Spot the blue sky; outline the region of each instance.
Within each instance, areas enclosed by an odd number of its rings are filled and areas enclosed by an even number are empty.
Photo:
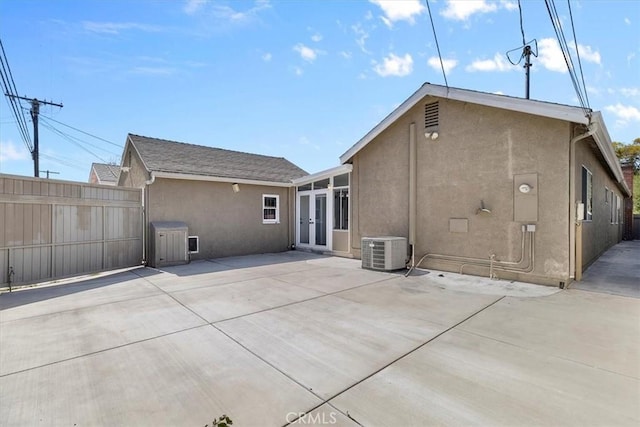
[[[311,173],[339,165],[338,157],[425,82],[445,84],[425,1],[290,0],[222,1],[210,0],[154,1],[58,1],[0,0],[0,35],[19,94],[64,103],[64,108],[42,107],[40,169],[61,172],[53,178],[86,181],[92,162],[118,161],[128,133],[284,157]],[[640,134],[640,1],[628,0],[570,0],[577,42],[573,36],[567,1],[556,0],[556,6],[573,57],[579,51],[591,109],[602,111],[613,140],[629,143]],[[507,62],[505,52],[523,45],[517,0],[465,1],[428,0],[450,86],[524,97],[524,70]],[[521,0],[525,40],[537,39],[538,57],[533,59],[531,98],[572,105],[579,104],[543,0]],[[5,99],[0,102],[0,173],[33,175],[33,164]],[[64,125],[71,126],[113,143],[91,138]]]

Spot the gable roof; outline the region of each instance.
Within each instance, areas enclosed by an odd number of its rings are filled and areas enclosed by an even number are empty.
[[[631,194],[624,181],[619,163],[612,146],[611,140],[601,113],[579,107],[489,93],[424,83],[421,87],[343,154],[339,157],[342,164],[347,163],[356,154],[397,120],[427,96],[449,99],[545,117],[566,121],[587,126],[598,148],[602,154],[610,170],[626,193]]]
[[[584,110],[578,107],[527,99],[438,85],[428,83],[424,83],[421,87],[340,157],[341,163],[345,163],[364,147],[425,97],[430,96],[454,100],[525,113],[557,119],[586,125],[590,123],[591,110]]]
[[[120,166],[114,164],[92,163],[92,169],[95,173],[99,183],[111,183],[116,184],[118,181],[121,169],[120,170]]]
[[[217,178],[280,183],[289,183],[294,179],[306,175],[306,172],[284,158],[267,156],[179,142],[130,134],[127,138],[127,144],[131,144],[137,152],[146,170],[150,173],[157,173],[174,174]]]

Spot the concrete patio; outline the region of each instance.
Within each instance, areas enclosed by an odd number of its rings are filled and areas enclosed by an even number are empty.
[[[87,280],[0,295],[0,425],[168,425],[203,426],[225,413],[239,426],[319,425],[364,426],[427,425],[639,425],[640,416],[640,299],[573,289],[568,290],[423,270],[406,279],[400,274],[360,270],[359,261],[292,252],[195,262],[161,270],[142,268]]]

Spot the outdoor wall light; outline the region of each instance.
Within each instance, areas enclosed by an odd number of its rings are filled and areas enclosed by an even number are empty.
[[[427,131],[425,133],[425,138],[433,140],[435,140],[439,137],[439,133],[436,131],[431,132]]]
[[[529,193],[532,189],[532,186],[528,185],[530,184],[522,183],[518,188],[521,193],[525,194]]]
[[[232,189],[234,193],[238,193],[240,190],[239,184],[235,183],[232,184]]]

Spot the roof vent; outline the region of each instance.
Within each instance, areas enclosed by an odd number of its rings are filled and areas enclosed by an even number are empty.
[[[425,130],[433,130],[437,128],[439,124],[439,106],[437,101],[431,103],[425,104]]]

